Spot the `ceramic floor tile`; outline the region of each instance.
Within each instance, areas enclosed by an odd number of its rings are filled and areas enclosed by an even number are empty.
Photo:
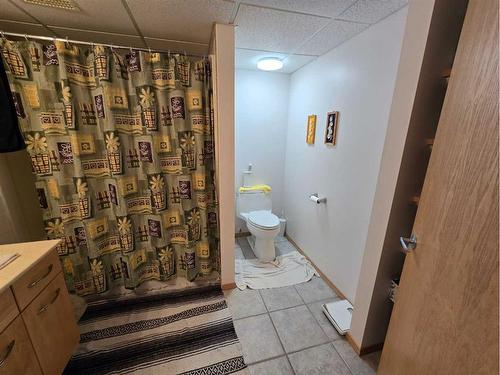
[[[286,237],[282,236],[277,236],[275,239],[275,243],[279,242],[288,241]]]
[[[249,366],[249,370],[251,375],[293,375],[294,373],[286,357],[284,356],[270,360],[252,365]]]
[[[348,342],[345,340],[337,340],[332,343],[335,349],[348,366],[354,375],[373,375],[377,372],[371,368],[367,361],[364,360],[363,357],[359,357]]]
[[[288,353],[300,350],[309,347],[327,342],[328,338],[318,324],[316,320],[305,305],[273,312],[270,315],[286,352]]]
[[[277,256],[278,255],[283,255],[285,254],[293,251],[297,251],[297,250],[288,240],[284,240],[286,241],[283,241],[275,243]]]
[[[260,314],[268,312],[261,297],[258,291],[250,289],[241,290],[237,289],[230,290],[224,291],[224,293],[228,306],[233,316],[233,319],[237,319]]]
[[[380,361],[382,352],[381,350],[379,351],[370,353],[362,356],[362,360],[363,360],[375,371],[377,371]]]
[[[268,314],[249,317],[235,321],[234,324],[237,335],[242,346],[243,355],[246,363],[249,364],[260,361],[279,356],[284,354],[281,344]]]
[[[293,286],[288,287],[274,288],[265,289],[261,289],[260,292],[266,306],[269,311],[273,311],[292,307],[304,304],[303,303],[302,299]]]
[[[242,249],[238,246],[236,247],[235,248],[235,259],[245,259],[244,255],[243,254]]]
[[[352,375],[343,361],[330,343],[294,353],[293,353],[288,356],[291,364],[296,375]]]
[[[244,254],[245,259],[256,259],[256,257],[251,248],[242,248],[243,256]]]
[[[240,237],[236,238],[236,243],[241,247],[249,246],[249,244],[247,240],[247,236],[243,237]]]
[[[337,297],[333,290],[320,278],[315,276],[309,282],[297,284],[295,286],[296,290],[307,304],[318,301]]]
[[[242,237],[237,239],[239,240],[237,241],[241,248],[244,256],[247,259],[255,259],[256,257],[252,250],[250,245],[248,242],[247,237]]]
[[[337,297],[331,298],[326,300],[315,302],[307,305],[310,310],[325,333],[331,340],[336,340],[343,339],[343,336],[340,335],[329,320],[328,320],[323,311],[322,306],[324,303],[331,302],[339,298]]]

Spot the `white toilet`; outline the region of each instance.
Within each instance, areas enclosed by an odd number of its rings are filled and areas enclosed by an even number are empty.
[[[252,191],[238,192],[237,201],[237,216],[245,221],[249,231],[252,235],[249,241],[255,256],[262,262],[268,262],[274,260],[276,256],[274,241],[280,230],[280,222],[278,217],[271,212],[272,207],[271,196],[269,192],[258,190]]]

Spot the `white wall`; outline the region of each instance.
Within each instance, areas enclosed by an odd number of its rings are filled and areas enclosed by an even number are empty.
[[[242,171],[247,169],[249,163],[253,164],[253,182],[258,183],[264,183],[272,186],[273,213],[280,215],[283,207],[285,154],[289,85],[290,75],[286,74],[255,71],[239,69],[236,73],[236,156],[235,191],[242,184]],[[243,220],[236,219],[236,233],[246,230]]]
[[[294,73],[291,77],[285,169],[285,214],[288,220],[287,233],[304,251],[349,300],[354,301],[381,160],[401,48],[407,11],[406,7]],[[330,148],[323,144],[327,111],[340,111],[337,146]],[[317,114],[316,144],[309,147],[304,141],[308,114]],[[327,205],[317,205],[307,200],[308,195],[316,192],[328,198]]]

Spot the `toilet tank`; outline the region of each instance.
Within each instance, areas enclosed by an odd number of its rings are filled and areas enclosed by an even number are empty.
[[[271,193],[266,193],[262,191],[254,191],[250,192],[238,192],[236,205],[238,217],[243,213],[247,213],[251,211],[264,210],[271,210],[272,208]]]

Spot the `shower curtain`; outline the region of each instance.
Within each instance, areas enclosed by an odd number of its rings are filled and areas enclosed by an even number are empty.
[[[61,238],[58,251],[69,290],[83,296],[107,291],[117,287],[134,288],[146,280],[166,281],[181,277],[190,281],[214,279],[220,271],[217,202],[215,188],[212,96],[210,63],[206,58],[195,62],[186,56],[143,52],[131,50],[124,53],[99,45],[86,48],[58,41],[44,45],[28,41],[14,42],[3,39],[0,45],[18,118],[36,178],[36,188],[48,238]]]

